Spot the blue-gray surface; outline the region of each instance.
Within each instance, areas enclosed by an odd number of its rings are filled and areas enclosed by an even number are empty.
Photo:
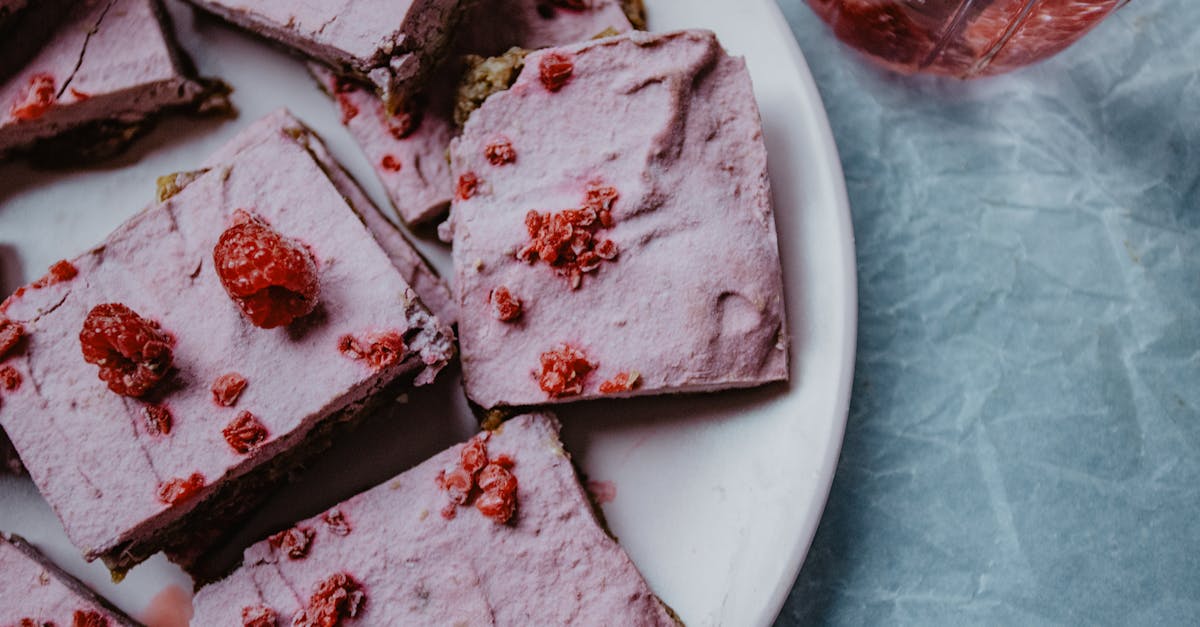
[[[824,97],[845,170],[857,240],[860,318],[856,381],[842,457],[820,530],[778,625],[825,624],[1198,625],[1200,611],[1200,1],[1184,0],[1133,2],[1060,57],[1002,78],[968,83],[890,76],[865,65],[832,38],[801,0],[780,0]]]

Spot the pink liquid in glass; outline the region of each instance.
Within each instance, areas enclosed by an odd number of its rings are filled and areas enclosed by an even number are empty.
[[[968,78],[998,74],[1042,60],[1066,48],[1128,0],[808,0],[813,10],[830,25],[838,38],[868,55],[871,59],[892,70],[907,74],[923,72]]]

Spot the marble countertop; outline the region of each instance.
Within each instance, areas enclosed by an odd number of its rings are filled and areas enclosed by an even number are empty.
[[[820,86],[841,155],[854,214],[860,284],[860,318],[857,372],[844,449],[825,515],[806,563],[777,624],[1014,624],[1195,624],[1200,616],[1200,2],[1185,0],[1134,1],[1074,47],[1048,62],[1000,78],[971,82],[893,76],[869,66],[832,38],[801,0],[779,0]]]

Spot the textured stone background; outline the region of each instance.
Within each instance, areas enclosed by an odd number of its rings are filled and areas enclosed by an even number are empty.
[[[841,463],[816,541],[778,624],[979,624],[1196,625],[1200,615],[1200,4],[1194,0],[1134,1],[1066,53],[1007,77],[977,82],[900,78],[869,67],[834,40],[801,0],[780,1],[820,86],[844,164],[857,237],[861,316],[855,388]]]

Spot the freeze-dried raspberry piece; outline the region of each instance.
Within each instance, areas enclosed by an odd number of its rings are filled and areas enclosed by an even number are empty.
[[[611,379],[603,382],[599,385],[599,392],[603,394],[615,394],[633,390],[637,387],[640,382],[640,375],[636,372],[620,372]]]
[[[173,478],[161,484],[158,489],[158,499],[164,503],[174,505],[191,498],[205,486],[205,478],[199,473],[194,473],[187,478]]]
[[[552,398],[558,398],[580,394],[583,389],[583,382],[587,375],[596,368],[596,364],[589,362],[581,351],[568,345],[562,345],[558,348],[544,353],[540,356],[541,368],[538,385]]]
[[[22,377],[19,371],[11,366],[4,366],[0,368],[0,387],[7,391],[14,391],[18,389],[22,382]]]
[[[530,241],[517,252],[517,259],[532,263],[541,261],[552,267],[558,275],[566,278],[571,289],[579,289],[584,274],[597,271],[604,261],[613,261],[619,253],[616,244],[610,240],[598,238],[598,231],[613,226],[612,209],[619,195],[614,187],[592,184],[587,188],[582,208],[544,213],[530,211],[526,214],[524,222]]]
[[[460,453],[460,465],[473,479],[488,463],[488,455],[486,445],[486,437],[482,434],[474,437],[464,445]]]
[[[73,612],[72,627],[108,627],[110,623],[107,617],[94,610],[77,610]]]
[[[79,336],[83,355],[86,362],[99,366],[99,378],[107,383],[110,390],[122,396],[141,397],[167,375],[172,361],[171,339],[154,322],[142,317],[125,305],[117,303],[106,303],[92,308],[86,318]]]
[[[358,615],[365,601],[365,595],[360,584],[346,573],[337,573],[319,583],[306,608],[297,613],[293,620],[293,627],[334,627],[341,624],[344,619],[353,618]]]
[[[569,52],[551,51],[544,54],[539,61],[539,78],[544,87],[551,92],[556,92],[560,90],[569,82],[574,70],[574,63],[573,56]]]
[[[218,277],[229,295],[254,325],[267,329],[288,325],[295,319],[311,313],[318,303],[319,289],[316,262],[311,252],[297,241],[283,236],[261,220],[242,210],[235,212],[234,225],[224,231],[213,251],[214,264]]]
[[[382,113],[386,127],[393,138],[397,140],[404,140],[419,128],[423,119],[425,104],[424,98],[417,96],[406,103],[405,108],[389,116],[386,112]]]
[[[14,350],[20,341],[24,334],[24,328],[20,323],[14,322],[0,316],[0,360],[3,360],[10,352]]]
[[[211,390],[215,402],[219,405],[229,407],[235,405],[242,392],[247,385],[247,381],[241,374],[234,372],[219,376],[212,385]]]
[[[48,273],[29,286],[35,289],[40,289],[52,285],[70,280],[74,278],[78,275],[78,270],[72,263],[66,260],[60,260],[52,265],[49,269]]]
[[[369,365],[376,370],[380,370],[394,366],[403,358],[405,347],[402,335],[395,330],[372,336],[366,359]]]
[[[77,102],[81,102],[87,100],[91,98],[91,94],[81,91],[71,86],[68,91],[70,92]]]
[[[477,191],[479,181],[477,176],[473,173],[467,172],[459,176],[456,187],[456,198],[459,200],[468,200],[474,196]]]
[[[510,470],[503,465],[498,463],[489,463],[479,474],[477,482],[479,488],[485,492],[511,493],[516,491],[517,487],[517,480]]]
[[[351,82],[346,80],[335,78],[333,82],[333,89],[336,100],[340,108],[342,115],[341,121],[344,125],[348,123],[359,114],[359,109],[350,98],[348,94],[355,92],[358,88]]]
[[[232,449],[240,454],[247,454],[254,450],[266,440],[269,434],[266,428],[255,415],[248,411],[241,411],[222,431],[223,436]]]
[[[515,512],[517,504],[517,480],[508,468],[501,464],[493,463],[486,466],[479,475],[478,484],[483,493],[475,502],[476,508],[483,514],[498,524],[505,524],[511,519]]]
[[[393,172],[399,172],[402,168],[401,162],[394,155],[388,154],[381,158],[380,166],[384,169]]]
[[[352,527],[342,511],[338,508],[334,508],[325,512],[322,516],[322,521],[328,528],[331,533],[340,536],[346,536],[351,533]]]
[[[291,559],[295,560],[304,558],[308,552],[315,533],[312,529],[307,527],[297,526],[270,536],[269,541],[271,546],[287,555]]]
[[[278,623],[277,613],[273,609],[263,605],[243,607],[242,612],[243,627],[277,627]]]
[[[173,424],[173,418],[169,408],[165,405],[158,404],[156,405],[146,405],[143,409],[148,431],[153,434],[160,435],[169,435]]]
[[[517,155],[511,141],[506,138],[498,138],[487,145],[484,152],[485,156],[492,165],[499,166],[515,162]]]
[[[57,96],[54,77],[46,73],[38,73],[31,76],[27,84],[19,93],[16,99],[11,105],[10,112],[14,119],[22,121],[30,121],[40,118],[52,107]]]
[[[512,322],[519,318],[523,313],[521,301],[512,295],[510,291],[507,287],[502,286],[493,290],[490,295],[490,300],[494,308],[494,313],[497,319],[504,322]]]

